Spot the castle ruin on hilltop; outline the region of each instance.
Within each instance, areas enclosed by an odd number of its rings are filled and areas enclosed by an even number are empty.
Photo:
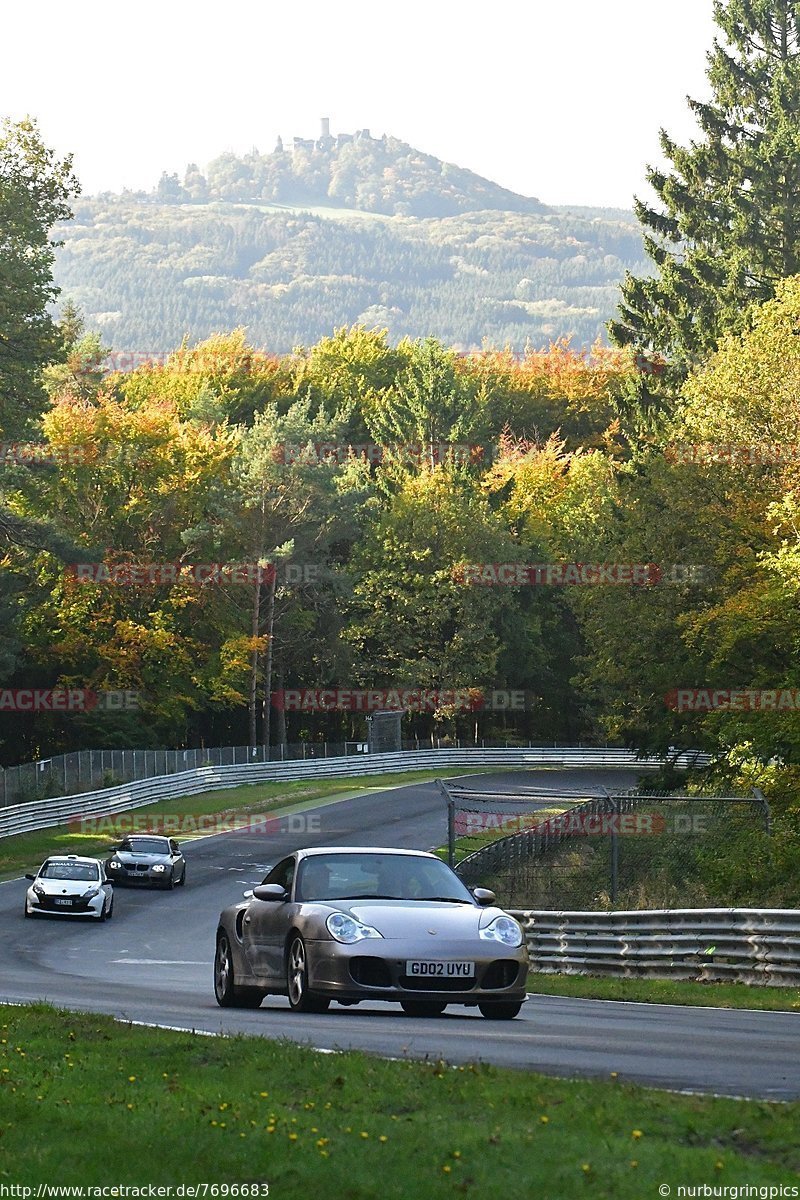
[[[316,139],[309,139],[294,137],[292,141],[292,151],[330,150],[336,148],[340,148],[349,143],[361,141],[386,141],[386,134],[380,139],[372,138],[369,129],[356,130],[355,134],[343,133],[331,135],[329,118],[323,117],[321,121],[321,129],[320,136]],[[279,135],[275,149],[275,153],[285,153],[285,148],[283,140]]]

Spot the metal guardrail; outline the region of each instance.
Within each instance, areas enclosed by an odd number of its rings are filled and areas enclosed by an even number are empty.
[[[288,781],[397,773],[412,770],[460,767],[475,769],[486,767],[529,768],[537,765],[550,767],[631,769],[643,772],[659,770],[665,761],[659,757],[637,758],[636,753],[627,749],[571,747],[529,748],[500,749],[471,748],[406,751],[386,754],[207,767],[70,796],[29,802],[0,809],[0,837],[38,830],[84,817],[99,817],[173,798],[268,781]],[[685,751],[676,761],[676,765],[686,767],[708,760],[708,756]]]
[[[800,985],[800,910],[715,909],[688,909],[603,912],[532,910],[512,910],[512,915],[521,922],[525,931],[533,972],[699,981],[792,986]]]

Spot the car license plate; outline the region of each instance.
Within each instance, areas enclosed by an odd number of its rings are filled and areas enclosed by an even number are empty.
[[[67,899],[55,898],[55,904],[61,906],[72,907],[72,899]]]
[[[407,960],[406,965],[406,975],[412,977],[447,978],[475,978],[475,964],[471,961],[433,961]]]

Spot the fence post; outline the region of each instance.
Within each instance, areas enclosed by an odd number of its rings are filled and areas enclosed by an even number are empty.
[[[765,830],[768,836],[772,836],[772,831],[771,810],[768,802],[762,791],[757,787],[753,787],[753,796],[761,803],[765,824]]]
[[[619,863],[618,823],[617,819],[619,807],[616,797],[612,797],[604,787],[602,790],[607,800],[607,809],[611,814],[610,857],[610,898],[612,903],[616,903],[618,897]]]

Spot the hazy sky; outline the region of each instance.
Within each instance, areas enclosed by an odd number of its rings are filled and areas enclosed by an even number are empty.
[[[317,136],[320,116],[330,116],[333,133],[368,127],[374,136],[390,133],[444,159],[469,168],[515,190],[552,203],[630,206],[633,193],[644,190],[645,163],[657,161],[659,127],[686,142],[696,130],[684,96],[706,96],[705,57],[713,39],[712,0],[408,0],[388,2],[297,0],[292,4],[235,0],[214,4],[198,0],[78,0],[12,4],[0,5],[0,116],[36,115],[46,140],[60,151],[72,150],[85,192],[153,187],[164,169],[182,174],[188,160],[203,165],[222,151],[272,150],[277,135]]]

